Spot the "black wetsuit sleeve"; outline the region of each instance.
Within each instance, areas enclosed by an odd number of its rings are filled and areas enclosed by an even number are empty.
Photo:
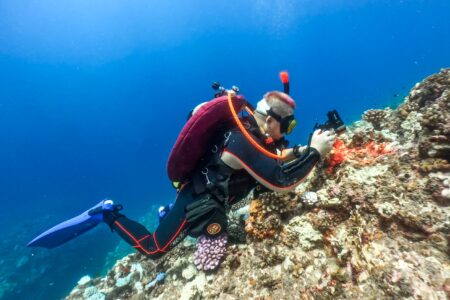
[[[228,153],[240,161],[242,166],[257,180],[266,186],[274,190],[288,190],[294,187],[307,177],[310,172],[320,159],[320,154],[316,149],[312,148],[308,154],[285,163],[267,156],[254,147],[240,131],[233,131],[230,135],[223,153]]]

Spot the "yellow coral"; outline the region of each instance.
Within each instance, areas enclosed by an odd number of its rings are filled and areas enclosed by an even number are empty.
[[[245,227],[246,232],[257,239],[262,239],[274,237],[282,228],[281,216],[295,208],[297,204],[292,199],[292,195],[288,194],[269,193],[265,193],[260,195],[259,199],[253,200],[250,204],[249,212],[251,216],[247,219]]]

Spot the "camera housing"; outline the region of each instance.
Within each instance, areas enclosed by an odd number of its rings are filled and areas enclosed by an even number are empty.
[[[327,113],[327,120],[325,123],[321,124],[316,123],[315,127],[314,125],[314,130],[318,129],[325,130],[329,130],[333,129],[335,133],[339,135],[346,131],[346,127],[342,119],[337,111],[338,110],[332,110]]]

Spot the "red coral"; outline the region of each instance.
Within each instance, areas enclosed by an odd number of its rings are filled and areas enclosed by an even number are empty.
[[[332,148],[331,155],[327,157],[326,164],[328,166],[327,171],[331,173],[332,173],[335,167],[338,166],[344,162],[347,154],[347,149],[343,141],[337,138],[333,145],[333,150]]]
[[[325,164],[329,173],[333,173],[334,169],[346,161],[351,161],[357,164],[362,165],[368,165],[373,163],[380,157],[384,155],[393,153],[394,151],[390,144],[382,143],[377,143],[373,141],[370,141],[363,145],[359,147],[351,148],[347,147],[343,141],[338,139],[333,143],[333,148],[330,154],[325,161]]]
[[[385,143],[378,144],[373,141],[366,143],[365,149],[367,154],[372,157],[377,157],[385,154],[389,154],[393,152],[393,150]]]

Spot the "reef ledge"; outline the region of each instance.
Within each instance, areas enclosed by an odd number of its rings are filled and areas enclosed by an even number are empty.
[[[398,108],[374,109],[364,112],[361,121],[355,122],[335,144],[331,154],[295,192],[285,194],[267,193],[256,199],[251,199],[245,222],[239,216],[231,215],[230,243],[221,265],[216,271],[199,271],[194,264],[195,242],[188,238],[163,258],[152,261],[136,253],[119,260],[106,276],[81,280],[66,299],[281,299],[450,299],[450,69],[444,69],[416,84]],[[164,281],[153,280],[162,272],[166,273]]]

